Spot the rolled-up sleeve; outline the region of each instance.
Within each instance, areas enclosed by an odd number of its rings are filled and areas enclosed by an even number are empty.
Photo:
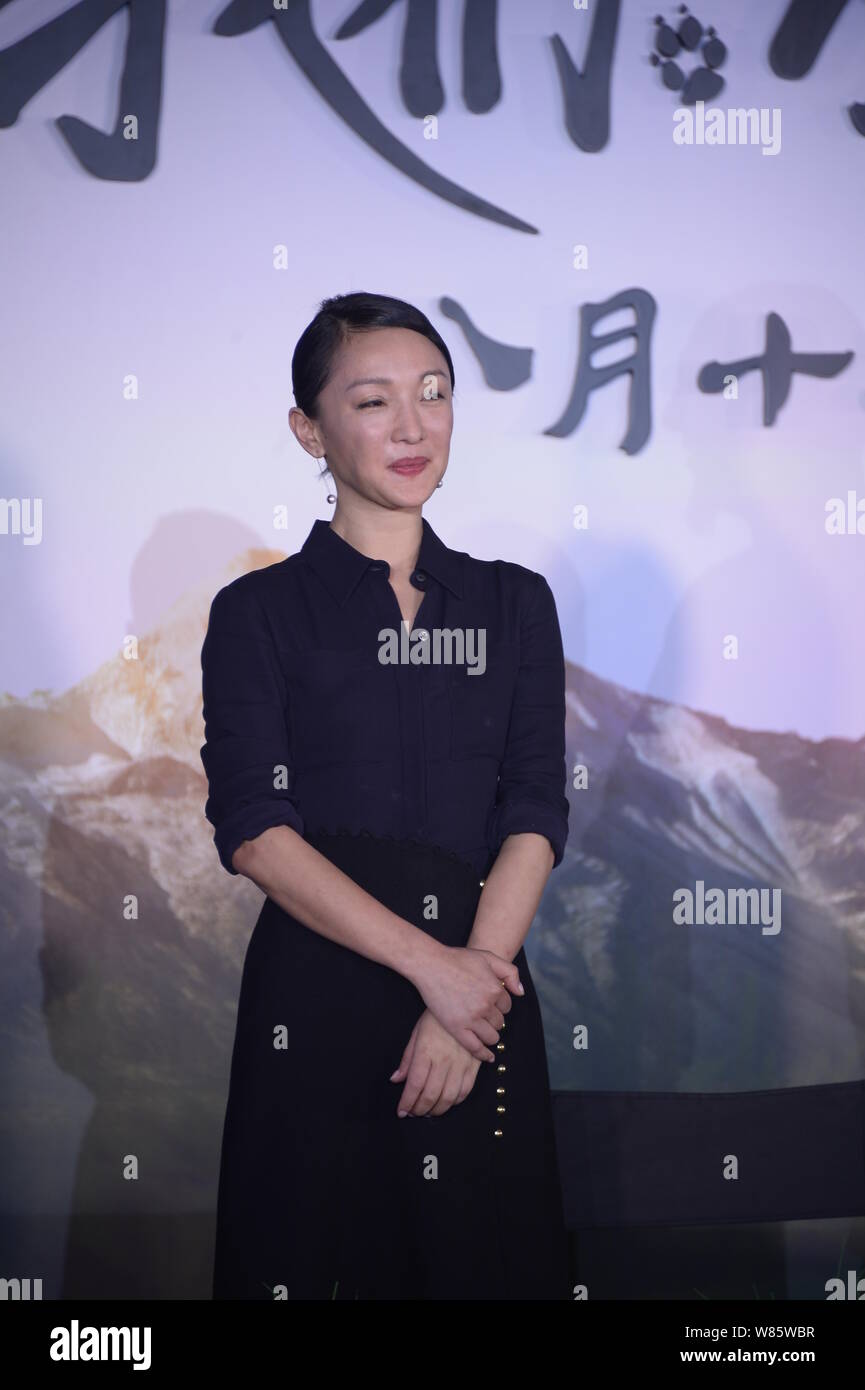
[[[554,852],[553,869],[562,861],[568,834],[569,804],[564,792],[567,776],[565,745],[565,677],[563,647],[554,596],[543,574],[534,574],[535,584],[521,622],[520,660],[504,758],[502,762],[491,828],[491,849],[497,855],[506,836],[531,831],[548,837]]]
[[[213,837],[221,864],[229,873],[237,874],[230,861],[241,841],[254,839],[270,826],[286,824],[303,835],[304,821],[294,797],[294,777],[287,684],[268,619],[250,576],[245,575],[221,589],[211,602],[207,631],[201,651],[204,738],[200,753],[208,781],[208,795],[203,813],[216,830]]]

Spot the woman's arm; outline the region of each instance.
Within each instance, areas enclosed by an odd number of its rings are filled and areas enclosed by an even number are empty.
[[[495,859],[487,875],[468,943],[471,947],[492,950],[510,960],[519,952],[535,915],[550,873],[563,859],[568,833],[569,805],[565,792],[567,777],[565,734],[565,669],[562,641],[554,597],[545,577],[535,573],[522,618],[520,636],[520,664],[514,695],[506,749],[502,760],[491,827],[491,849]]]
[[[322,935],[398,972],[412,982],[421,977],[442,947],[432,936],[388,909],[291,828],[283,825],[270,828],[254,839],[242,842],[231,858],[234,869],[251,880],[286,912]]]
[[[553,868],[554,852],[548,837],[531,832],[508,835],[484,884],[467,947],[478,950],[488,950],[509,961],[518,953],[536,913],[546,882]],[[398,1068],[390,1081],[405,1082],[397,1104],[398,1115],[440,1115],[467,1096],[476,1081],[478,1064],[427,1010],[416,1024]]]
[[[554,864],[554,852],[548,837],[535,833],[516,833],[506,838],[485,881],[467,945],[476,949],[486,949],[512,961],[524,943]]]
[[[508,991],[524,994],[517,967],[495,953],[448,947],[387,908],[287,825],[275,825],[239,845],[232,855],[232,870],[248,877],[284,910],[312,930],[400,973],[414,984],[428,1009],[460,1044],[478,1060],[495,1061],[495,1055],[486,1044],[495,1043],[505,1014],[511,1007]]]

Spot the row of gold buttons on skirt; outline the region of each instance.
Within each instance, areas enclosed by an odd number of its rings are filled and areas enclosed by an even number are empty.
[[[505,1103],[500,1099],[496,1103],[496,1115],[502,1115],[506,1113]],[[503,1098],[505,1094],[505,1089],[504,1085],[496,1086],[496,1098]],[[506,1065],[501,1059],[497,1065],[497,1073],[502,1074],[506,1073]],[[501,1052],[505,1050],[505,1044],[500,1041],[496,1045],[496,1051]],[[497,1127],[494,1131],[494,1137],[503,1137],[503,1130]],[[479,887],[483,888],[485,881],[481,879]],[[503,1020],[502,1029],[506,1026]]]
[[[504,1114],[506,1108],[504,1103],[499,1102],[496,1106],[496,1114]],[[496,1097],[502,1097],[505,1095],[505,1087],[502,1085],[496,1088]],[[497,1073],[506,1073],[506,1067],[504,1062],[500,1061],[497,1066]],[[501,1041],[495,1045],[498,1052],[503,1051],[505,1046]],[[503,1131],[498,1128],[494,1130],[494,1137],[502,1137]],[[502,1029],[507,1025],[503,1020]]]

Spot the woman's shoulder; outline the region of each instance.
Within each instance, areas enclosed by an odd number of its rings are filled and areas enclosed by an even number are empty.
[[[467,589],[477,595],[496,593],[505,594],[518,600],[533,598],[546,581],[543,575],[515,561],[502,558],[490,560],[477,558],[463,551],[463,574]]]
[[[231,578],[218,589],[215,595],[228,594],[239,600],[250,600],[284,592],[286,585],[297,581],[307,569],[302,549],[274,561],[270,560],[266,563],[256,564]],[[273,554],[273,550],[260,549],[247,552],[244,558],[248,560],[261,558],[263,562]]]
[[[223,584],[214,594],[211,601],[211,617],[241,617],[253,611],[266,610],[285,593],[286,587],[291,584],[299,556],[293,555],[281,560],[247,570]]]

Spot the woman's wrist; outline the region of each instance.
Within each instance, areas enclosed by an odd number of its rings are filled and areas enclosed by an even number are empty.
[[[419,989],[428,972],[438,961],[447,948],[422,929],[409,922],[405,922],[406,931],[401,941],[398,958],[393,962],[393,968],[417,988]]]

